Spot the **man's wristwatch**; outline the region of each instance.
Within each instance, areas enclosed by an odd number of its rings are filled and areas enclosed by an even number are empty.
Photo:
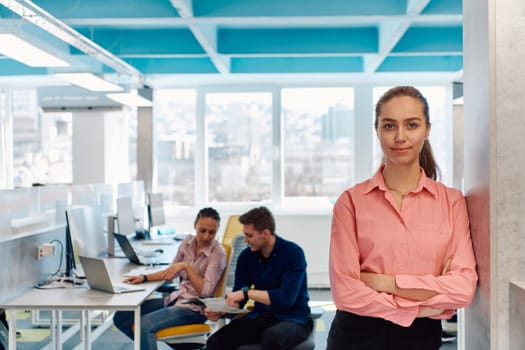
[[[242,290],[244,295],[244,299],[245,301],[249,300],[248,292],[250,288],[246,286],[244,287],[242,287],[241,290]]]

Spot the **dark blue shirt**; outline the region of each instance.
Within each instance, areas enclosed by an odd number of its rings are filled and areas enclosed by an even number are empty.
[[[264,257],[260,251],[252,252],[249,247],[243,250],[238,257],[235,275],[234,291],[238,290],[245,286],[249,287],[253,285],[255,290],[264,290],[268,292],[271,304],[267,305],[256,302],[253,310],[247,317],[255,317],[262,314],[270,314],[281,320],[291,321],[302,324],[306,324],[311,310],[308,305],[309,297],[307,286],[306,267],[306,261],[303,249],[293,242],[283,239],[276,235],[276,241],[272,251],[268,258]]]

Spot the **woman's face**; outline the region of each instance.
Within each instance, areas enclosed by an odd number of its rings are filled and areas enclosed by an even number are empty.
[[[210,244],[210,242],[214,240],[219,227],[219,223],[215,219],[208,217],[202,217],[204,218],[199,218],[195,224],[196,237],[198,244],[202,245],[206,245]]]
[[[429,137],[430,126],[426,123],[423,109],[423,105],[418,99],[407,96],[395,97],[382,105],[378,119],[377,134],[387,163],[394,165],[411,165],[415,162],[419,165],[419,154],[423,146],[425,139]]]

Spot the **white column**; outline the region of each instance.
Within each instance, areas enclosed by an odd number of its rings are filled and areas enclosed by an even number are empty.
[[[121,112],[102,110],[73,111],[73,184],[107,183],[130,182],[130,175],[128,161],[129,156],[128,145],[128,118]]]
[[[12,93],[7,91],[0,91],[0,189],[9,189],[13,187],[13,120],[11,110],[11,97]]]
[[[150,106],[146,107],[138,107],[137,112],[137,180],[140,180],[144,182],[145,192],[148,193],[156,191],[157,186],[156,147],[155,127],[153,111],[153,107]],[[141,89],[140,95],[152,101],[153,90],[148,88],[149,89]]]
[[[354,132],[355,140],[354,148],[355,162],[355,182],[358,183],[370,177],[376,169],[373,169],[373,144],[375,135],[373,131],[374,117],[374,110],[373,91],[371,85],[360,85],[355,88],[355,94],[354,98],[355,104],[355,128]]]

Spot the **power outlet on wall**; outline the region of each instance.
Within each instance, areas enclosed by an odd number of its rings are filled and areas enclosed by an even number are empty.
[[[55,253],[55,247],[53,244],[49,243],[44,243],[38,247],[37,254],[37,259],[41,260],[40,259],[47,256],[53,256]]]

